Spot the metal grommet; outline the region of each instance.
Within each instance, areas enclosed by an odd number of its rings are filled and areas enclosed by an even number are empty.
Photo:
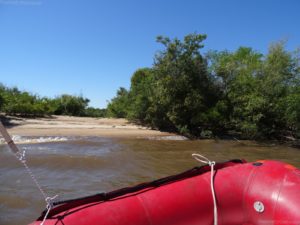
[[[258,201],[256,201],[253,206],[255,207],[253,208],[257,211],[256,212],[260,213],[264,212],[264,204],[262,202]]]

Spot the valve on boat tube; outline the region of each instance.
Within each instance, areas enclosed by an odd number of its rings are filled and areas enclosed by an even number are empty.
[[[300,225],[300,171],[291,165],[275,161],[265,161],[263,167],[255,167],[255,168],[252,174],[252,178],[246,190],[244,202],[245,202],[245,210],[248,216],[247,221],[254,224],[270,224],[279,225],[283,224],[296,225]]]
[[[254,209],[259,213],[265,212],[264,211],[264,204],[262,202],[258,201],[256,201],[253,206],[254,206]]]

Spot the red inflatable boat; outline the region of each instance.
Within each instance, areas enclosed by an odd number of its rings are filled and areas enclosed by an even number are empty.
[[[103,193],[92,196],[55,203],[45,219],[46,211],[32,224],[40,224],[45,217],[44,225],[96,224],[101,225],[212,225],[214,221],[214,203],[211,188],[211,166],[207,166],[197,167],[177,175],[107,193]],[[275,161],[261,161],[250,164],[240,160],[233,160],[228,162],[215,164],[214,186],[216,197],[217,215],[218,225],[228,225],[300,225],[300,171],[291,165]]]

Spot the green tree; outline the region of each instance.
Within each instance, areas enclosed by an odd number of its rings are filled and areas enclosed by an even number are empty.
[[[99,109],[91,107],[87,108],[89,101],[90,100],[81,96],[76,96],[65,94],[60,96],[53,99],[45,97],[40,97],[25,91],[20,91],[17,87],[9,88],[5,86],[0,83],[0,108],[1,112],[4,112],[9,115],[32,116],[42,116],[55,114],[58,115],[85,116],[102,117],[106,115],[106,109]]]
[[[270,138],[274,137],[278,138],[283,134],[298,129],[298,119],[297,106],[299,79],[299,60],[290,53],[284,49],[284,43],[278,43],[271,46],[269,51],[266,56],[256,52],[249,48],[242,47],[232,53],[226,51],[217,53],[216,52],[209,54],[210,66],[210,70],[215,77],[222,92],[222,96],[216,106],[221,105],[221,110],[217,112],[222,112],[225,117],[223,121],[226,128],[241,132],[242,136],[246,138]]]
[[[84,115],[84,116],[91,117],[106,117],[106,109],[102,109],[91,107],[87,107],[89,108],[86,108]]]
[[[57,108],[55,112],[56,115],[63,115],[78,116],[82,116],[85,114],[85,110],[88,105],[89,101],[90,100],[81,96],[74,96],[65,94],[58,97],[57,98],[56,97],[54,105],[55,103],[57,106]]]
[[[34,95],[32,95],[28,92],[22,92],[20,91],[16,88],[7,88],[4,94],[4,99],[5,103],[3,109],[4,112],[8,114],[26,116],[33,115],[33,116],[42,114],[41,110],[39,108],[35,107],[34,107],[38,100],[38,96]]]
[[[209,123],[207,115],[210,108],[216,103],[218,91],[215,88],[213,80],[207,70],[207,63],[205,59],[200,53],[200,49],[203,48],[202,41],[206,39],[206,35],[196,34],[186,35],[183,42],[176,38],[173,41],[166,37],[159,36],[157,39],[158,42],[164,45],[165,49],[161,51],[156,55],[154,67],[153,68],[157,82],[155,101],[156,103],[152,108],[152,114],[155,118],[154,122],[157,127],[173,129],[183,134],[195,136],[199,136],[202,131],[209,128]]]
[[[128,114],[128,108],[129,104],[128,97],[128,91],[124,88],[122,87],[121,86],[117,92],[117,96],[111,100],[107,107],[107,115],[110,117],[122,118],[126,118]]]
[[[286,122],[287,130],[291,132],[291,135],[297,137],[295,138],[300,138],[300,84],[298,84],[298,85],[291,88],[289,95],[288,94],[284,100],[285,101],[281,101],[282,107],[285,107],[284,118]]]
[[[264,65],[264,72],[261,78],[262,85],[261,90],[262,94],[265,98],[265,103],[263,110],[263,115],[258,125],[260,130],[266,135],[274,136],[278,138],[290,129],[295,130],[299,129],[299,71],[299,57],[285,50],[285,42],[278,42],[270,46],[269,51],[266,57]]]
[[[153,99],[155,84],[153,70],[148,68],[144,68],[136,71],[133,75],[131,79],[131,85],[128,97],[129,104],[128,105],[128,112],[127,117],[130,119],[143,124],[151,125],[151,117],[149,109],[153,103]]]
[[[229,121],[229,128],[240,131],[248,137],[254,137],[257,132],[257,122],[261,116],[259,108],[264,104],[264,99],[259,91],[260,87],[257,77],[261,75],[263,62],[262,61],[262,54],[255,52],[251,48],[241,47],[234,53],[225,52],[221,52],[214,64],[215,72],[218,77],[219,85],[222,91],[222,98],[219,100],[226,105],[226,111],[223,112],[226,120]]]
[[[5,102],[4,98],[5,92],[5,87],[1,82],[0,85],[0,113],[2,110],[3,106]]]

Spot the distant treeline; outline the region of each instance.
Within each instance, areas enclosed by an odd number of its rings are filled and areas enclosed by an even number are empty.
[[[287,138],[300,138],[300,81],[299,52],[291,52],[286,50],[283,41],[271,45],[267,54],[263,54],[248,47],[241,47],[235,51],[210,51],[204,54],[199,51],[203,46],[202,42],[206,39],[206,35],[190,34],[182,40],[159,36],[156,40],[165,47],[155,55],[153,67],[138,69],[132,76],[130,89],[121,88],[117,91],[117,95],[108,104],[107,112],[109,116],[118,117],[124,117],[150,127],[162,130],[173,131],[192,137],[206,137],[230,135],[236,135],[241,138],[256,139],[274,138],[278,139]]]
[[[100,117],[106,117],[106,109],[101,109],[90,107],[88,107],[89,99],[85,98],[81,96],[76,96],[64,94],[55,98],[40,97],[25,91],[21,91],[16,87],[10,88],[0,84],[0,111],[8,115],[28,116],[32,116],[59,115],[81,116]]]

